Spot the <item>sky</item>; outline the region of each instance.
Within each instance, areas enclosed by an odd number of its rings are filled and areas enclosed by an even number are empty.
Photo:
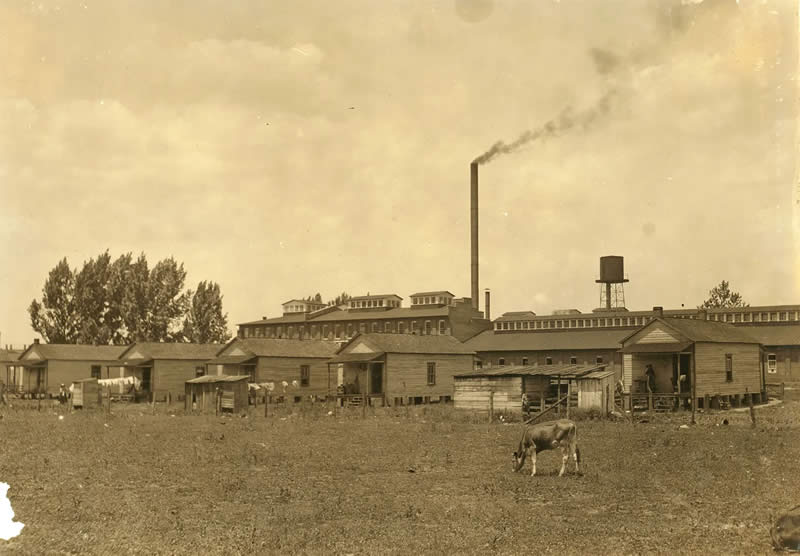
[[[577,309],[587,312],[599,305],[599,257],[624,255],[628,309],[695,307],[724,279],[752,305],[800,303],[800,225],[797,171],[797,3],[780,0],[577,0],[307,1],[280,2],[209,0],[174,1],[60,0],[38,2],[7,0],[0,9],[0,345],[30,343],[35,336],[26,308],[40,293],[48,272],[64,256],[74,268],[108,249],[112,256],[144,252],[151,264],[171,255],[186,266],[188,288],[206,279],[220,284],[230,325],[280,314],[282,301],[320,293],[326,301],[339,294],[396,293],[406,300],[413,291],[448,290],[459,296],[470,296],[469,164],[501,141],[509,147],[480,166],[480,288],[492,290],[492,317],[507,311]]]

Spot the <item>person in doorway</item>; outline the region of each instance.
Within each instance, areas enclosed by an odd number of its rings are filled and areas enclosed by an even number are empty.
[[[528,397],[526,393],[522,393],[522,409],[523,413],[527,413],[529,409],[529,401]]]
[[[652,393],[655,392],[656,384],[655,377],[655,373],[652,365],[647,363],[645,371],[646,381],[648,393]]]

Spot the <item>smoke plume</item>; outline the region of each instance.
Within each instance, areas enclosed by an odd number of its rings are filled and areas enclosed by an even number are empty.
[[[555,137],[575,127],[579,127],[587,131],[598,119],[609,112],[611,101],[616,94],[616,90],[612,89],[599,99],[593,107],[574,114],[570,107],[565,108],[556,118],[547,122],[540,128],[533,130],[527,130],[511,143],[500,141],[496,142],[490,149],[475,159],[473,163],[481,165],[489,162],[499,155],[512,153],[531,142]]]

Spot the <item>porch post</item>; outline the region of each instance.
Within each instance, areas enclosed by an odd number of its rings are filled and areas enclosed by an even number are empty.
[[[691,380],[691,410],[692,408],[691,423],[692,425],[696,424],[696,417],[695,419],[697,401],[696,380],[696,366],[695,347],[693,344],[692,348],[690,364]]]

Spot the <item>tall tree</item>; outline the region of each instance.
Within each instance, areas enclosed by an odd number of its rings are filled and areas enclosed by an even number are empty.
[[[342,293],[326,303],[330,306],[342,304],[347,302],[352,296],[343,291]]]
[[[79,325],[76,312],[75,299],[75,275],[64,257],[50,272],[42,290],[42,303],[34,299],[28,309],[31,319],[32,328],[41,335],[47,343],[73,343],[77,341],[79,336]]]
[[[222,299],[219,284],[203,281],[198,284],[197,290],[193,292],[189,291],[188,296],[191,300],[186,317],[184,321],[183,332],[184,340],[196,343],[221,343],[226,341],[231,337],[227,328],[227,314],[223,314]]]
[[[80,343],[88,343],[109,344],[113,335],[112,325],[105,321],[111,305],[108,294],[109,275],[111,264],[111,257],[107,251],[94,259],[89,259],[77,274],[75,280],[75,307],[80,331],[78,341]]]
[[[186,273],[183,266],[171,257],[158,262],[151,270],[147,289],[147,313],[145,319],[147,336],[150,341],[173,341],[180,338],[182,320],[188,305],[188,296],[182,292],[184,285]]]
[[[731,290],[727,281],[723,280],[720,284],[709,291],[709,297],[699,308],[703,309],[714,308],[743,307],[747,307],[750,305],[745,303],[740,294]]]

